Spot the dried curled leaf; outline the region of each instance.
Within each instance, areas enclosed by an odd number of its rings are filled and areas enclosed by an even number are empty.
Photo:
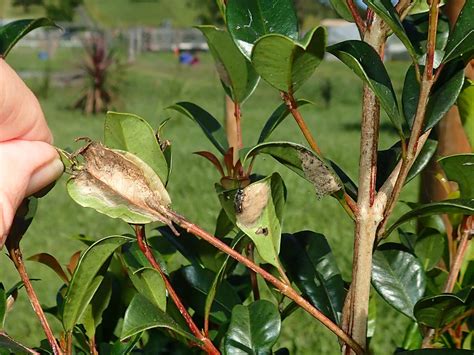
[[[162,182],[156,173],[145,163],[133,154],[124,151],[108,149],[98,142],[92,142],[78,152],[84,157],[84,164],[73,166],[73,175],[66,185],[70,196],[81,206],[90,207],[113,218],[119,218],[128,223],[141,224],[159,221],[170,225],[171,223],[167,215],[168,208],[172,202]]]

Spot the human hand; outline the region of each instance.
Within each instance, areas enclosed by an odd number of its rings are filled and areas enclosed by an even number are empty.
[[[40,106],[35,96],[18,76],[8,65],[4,60],[0,59],[0,248],[3,247],[13,220],[16,210],[24,198],[40,190],[58,178],[63,171],[63,166],[57,152],[52,145],[52,135],[47,125]]]

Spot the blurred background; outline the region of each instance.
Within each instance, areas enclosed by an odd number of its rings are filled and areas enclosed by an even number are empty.
[[[19,73],[39,98],[58,147],[76,149],[75,138],[82,135],[101,140],[105,110],[112,110],[134,113],[147,119],[155,129],[166,118],[173,118],[162,131],[163,138],[172,143],[174,166],[168,188],[176,210],[212,232],[220,206],[213,187],[220,177],[204,159],[192,154],[195,150],[214,150],[200,130],[188,119],[165,109],[177,101],[190,101],[205,108],[224,124],[225,112],[225,97],[203,36],[191,26],[202,24],[223,24],[214,0],[0,0],[0,25],[19,18],[50,17],[58,22],[63,29],[39,29],[32,32],[12,51],[7,60]],[[301,110],[326,156],[338,163],[353,179],[357,179],[359,127],[362,83],[345,66],[329,57],[323,63],[300,91],[298,97],[310,100],[316,105],[307,105]],[[41,200],[36,218],[22,243],[25,257],[41,252],[47,252],[57,257],[61,263],[67,264],[71,255],[84,247],[77,239],[80,235],[96,238],[130,232],[128,224],[102,216],[91,210],[81,208],[68,197],[64,187],[67,177],[63,177],[49,194]],[[346,280],[351,278],[352,225],[342,209],[332,198],[317,199],[311,185],[302,183],[299,177],[268,159],[258,158],[255,171],[264,174],[277,171],[282,175],[290,193],[285,212],[284,231],[291,232],[310,229],[327,235]],[[322,354],[339,354],[337,339],[321,325],[313,321],[300,309],[285,321],[279,345],[288,347],[292,354],[315,354],[315,348]],[[318,24],[328,28],[329,43],[359,37],[355,26],[340,19],[324,0],[296,0],[302,32]],[[261,80],[255,94],[242,106],[244,146],[254,145],[266,120],[281,101],[278,93]],[[390,309],[381,299],[377,299],[377,328],[371,346],[376,354],[392,353],[401,342],[408,320]],[[21,291],[14,310],[7,319],[6,330],[13,337],[31,346],[37,345],[43,336],[25,294]],[[61,282],[52,271],[36,263],[26,262],[43,306],[51,306]],[[387,66],[399,95],[408,63],[402,45],[391,37],[385,53]],[[296,125],[290,118],[274,133],[273,140],[286,140],[306,144]],[[0,281],[8,288],[20,280],[8,258],[3,252],[0,258]],[[387,118],[382,116],[381,150],[389,147],[398,139]],[[416,201],[419,182],[415,179],[408,186],[401,200]],[[51,318],[52,325],[59,328],[59,323]],[[397,213],[406,210],[402,204]]]

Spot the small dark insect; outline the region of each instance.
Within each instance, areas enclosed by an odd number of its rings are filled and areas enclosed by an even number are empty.
[[[256,232],[256,234],[261,234],[265,236],[269,235],[268,234],[268,229],[264,227],[259,227]]]
[[[244,195],[244,191],[242,188],[238,188],[236,193],[234,197],[234,208],[236,213],[242,213],[242,206]]]

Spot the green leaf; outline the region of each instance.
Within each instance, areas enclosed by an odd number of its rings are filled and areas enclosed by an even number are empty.
[[[390,78],[380,57],[373,47],[364,42],[356,40],[348,40],[328,47],[327,51],[337,57],[368,85],[380,101],[381,105],[396,128],[401,136],[403,135],[402,126],[402,122],[399,111],[396,96]]]
[[[464,80],[464,64],[461,62],[453,62],[446,65],[443,69],[433,88],[426,108],[424,129],[425,131],[433,127],[443,118],[446,113],[455,103],[463,86]]]
[[[19,243],[21,239],[28,229],[32,222],[36,213],[38,203],[37,198],[33,197],[28,197],[23,200],[17,210],[15,214],[13,222],[7,237],[9,240],[9,242],[15,243]],[[2,248],[5,241],[0,235],[0,248]]]
[[[464,87],[459,95],[457,100],[457,104],[462,122],[464,127],[464,130],[470,143],[472,152],[474,152],[474,81],[467,79],[465,79]]]
[[[7,311],[7,296],[4,287],[2,283],[0,283],[0,330],[4,329],[4,325]]]
[[[229,193],[225,192],[219,195],[221,204],[231,220],[235,221],[237,226],[252,239],[256,246],[257,250],[264,261],[273,265],[278,268],[280,267],[278,256],[280,251],[281,231],[281,226],[283,214],[283,209],[286,199],[286,191],[281,176],[274,172],[274,174],[251,184],[243,189],[234,190]]]
[[[420,64],[426,60],[427,43],[429,28],[429,12],[414,14],[406,17],[403,21],[403,25],[410,41],[418,54],[420,58],[419,63]],[[437,57],[443,54],[443,50],[446,45],[450,30],[449,19],[440,12],[438,19],[436,34],[435,50],[435,60],[439,61],[443,58],[436,58]],[[416,0],[423,3],[429,11],[429,6],[425,0]],[[444,1],[440,1],[440,5]]]
[[[378,190],[390,175],[400,160],[402,156],[401,142],[399,141],[387,150],[379,151],[377,157],[377,177],[376,186]],[[409,171],[405,183],[406,184],[419,174],[426,166],[435,153],[438,145],[437,141],[428,139],[425,143],[423,147]]]
[[[411,65],[408,69],[406,73],[402,93],[402,107],[405,119],[405,120],[410,128],[413,123],[416,114],[419,98],[420,90],[420,86],[416,74],[415,66]]]
[[[466,310],[466,305],[462,299],[453,294],[443,294],[435,296],[427,297],[420,300],[417,303],[414,310],[414,315],[419,323],[429,327],[437,329],[442,327],[451,321],[455,319]]]
[[[31,349],[30,349],[23,345],[13,339],[3,331],[0,331],[0,349],[5,349],[12,352],[16,354],[21,354],[25,353],[30,354],[39,355],[39,353]]]
[[[217,273],[209,289],[206,299],[204,309],[204,319],[209,319],[211,311],[212,305],[216,296],[217,290],[225,275],[226,270],[230,260],[234,260],[227,254]],[[239,242],[245,237],[244,233],[240,232],[232,241],[231,248],[235,249]]]
[[[309,231],[303,231],[293,234],[284,234],[282,241],[282,249],[280,257],[289,277],[303,293],[305,297],[317,308],[334,322],[339,324],[345,297],[344,282],[331,249],[324,235]]]
[[[259,76],[248,60],[240,51],[236,46],[228,32],[219,29],[213,26],[197,26],[206,38],[211,52],[213,56],[221,82],[227,94],[231,97],[233,101],[242,104],[253,92],[257,86],[259,80]]]
[[[449,37],[445,50],[445,54],[443,60],[444,63],[459,57],[466,57],[465,59],[467,62],[474,53],[474,27],[472,22],[474,17],[474,0],[466,0],[464,6],[459,15],[453,30]]]
[[[276,342],[280,334],[281,326],[281,319],[277,307],[271,302],[264,300],[260,300],[254,302],[247,306],[239,305],[235,306],[232,312],[232,316],[230,325],[224,341],[224,347],[227,354],[269,354],[273,346]]]
[[[447,200],[426,204],[421,205],[417,207],[403,215],[389,228],[385,234],[387,236],[396,228],[400,225],[407,222],[412,219],[421,217],[428,216],[435,214],[452,213],[457,213],[469,215],[474,215],[474,200],[470,199],[453,199]]]
[[[404,338],[402,347],[405,349],[417,349],[421,347],[422,345],[423,337],[417,322],[412,322],[410,326],[408,327],[407,327]]]
[[[367,323],[367,338],[371,338],[374,336],[376,327],[377,315],[377,299],[373,293],[372,293],[369,298],[369,309]]]
[[[408,52],[412,58],[413,62],[417,62],[418,55],[410,40],[407,35],[393,4],[390,0],[366,0],[366,4],[377,14],[379,15],[395,34],[400,40],[404,45]]]
[[[309,32],[301,42],[295,40],[279,34],[269,34],[262,37],[257,40],[253,49],[251,58],[253,66],[259,75],[272,86],[281,91],[292,94],[298,90],[311,76],[324,57],[326,42],[326,30],[322,27],[318,27]]]
[[[87,306],[94,295],[103,278],[100,274],[101,270],[115,250],[127,242],[131,241],[131,238],[120,236],[109,236],[98,241],[88,248],[81,257],[75,270],[65,296],[62,314],[63,314],[63,326],[66,331],[72,331],[79,318],[81,317]]]
[[[26,35],[30,32],[40,27],[59,27],[51,20],[47,18],[39,18],[37,19],[27,19],[15,21],[9,23],[5,25],[0,27],[0,57],[5,58],[17,42]]]
[[[112,293],[112,279],[110,275],[106,275],[94,295],[92,299],[86,308],[78,322],[78,323],[83,325],[86,331],[86,334],[90,340],[95,336],[97,328],[102,322],[102,315],[105,310],[108,306],[111,299]]]
[[[329,0],[331,4],[331,5],[338,15],[347,21],[352,22],[354,22],[354,19],[350,10],[347,4],[347,1],[343,0]]]
[[[174,287],[178,290],[183,290],[178,294],[185,302],[189,306],[200,316],[204,316],[205,312],[205,305],[207,296],[211,290],[216,274],[208,269],[204,269],[198,266],[189,265],[181,268],[172,275],[172,282]],[[236,305],[242,303],[237,293],[228,282],[224,281],[217,287],[215,299],[211,308],[210,317],[212,321],[221,324],[227,323],[231,316],[232,308]]]
[[[374,253],[373,257],[372,280],[372,284],[377,291],[384,299],[389,304],[400,312],[414,320],[413,309],[417,301],[423,296],[426,284],[423,267],[416,257],[406,251],[394,249],[384,249],[378,248]]]
[[[298,21],[292,0],[288,0],[227,0],[226,15],[228,29],[233,39],[243,54],[250,60],[253,46],[258,39],[267,34],[280,34],[296,40],[298,37]]]
[[[173,110],[174,110],[186,116],[196,122],[201,128],[204,133],[215,147],[224,155],[229,150],[225,131],[219,122],[209,113],[200,107],[192,103],[186,102],[179,102],[167,108]]]
[[[104,143],[108,148],[126,151],[135,155],[151,167],[160,178],[162,182],[167,183],[169,167],[162,151],[156,137],[155,132],[145,119],[133,114],[112,112],[108,111],[104,124]]]
[[[131,153],[106,148],[98,142],[92,142],[80,151],[84,159],[83,165],[75,167],[73,175],[67,182],[67,190],[72,199],[82,206],[93,208],[97,211],[113,218],[119,218],[128,223],[143,224],[158,221],[168,224],[172,223],[164,214],[171,203],[169,196],[163,184],[158,176],[146,163]]]
[[[47,253],[39,253],[29,257],[27,260],[32,261],[34,261],[47,266],[51,269],[67,284],[69,283],[69,278],[60,264],[57,259],[53,256]]]
[[[450,181],[454,181],[458,183],[461,198],[468,199],[474,199],[474,154],[459,154],[441,158],[438,161]]]
[[[270,136],[273,132],[283,121],[287,117],[290,112],[286,104],[282,102],[278,107],[271,115],[264,125],[257,143],[258,144],[265,142]],[[299,99],[296,101],[297,107],[301,107],[308,104],[313,104],[309,100]]]
[[[246,152],[242,160],[243,164],[252,156],[259,154],[267,154],[273,157],[279,162],[313,184],[318,196],[323,196],[329,194],[334,194],[342,189],[343,185],[335,171],[333,170],[332,165],[304,146],[288,142],[269,142],[256,145]]]
[[[425,270],[428,271],[434,268],[443,255],[445,246],[445,236],[439,233],[427,233],[424,235],[422,235],[416,239],[414,250],[415,253],[422,263]]]
[[[120,338],[122,341],[146,330],[157,328],[165,328],[190,340],[199,343],[199,340],[185,330],[168,315],[142,295],[136,294],[130,303],[125,313],[122,331]]]
[[[163,278],[158,271],[152,268],[147,267],[138,270],[132,273],[128,273],[133,284],[139,293],[147,298],[151,302],[157,306],[163,311],[166,311],[166,287]]]

